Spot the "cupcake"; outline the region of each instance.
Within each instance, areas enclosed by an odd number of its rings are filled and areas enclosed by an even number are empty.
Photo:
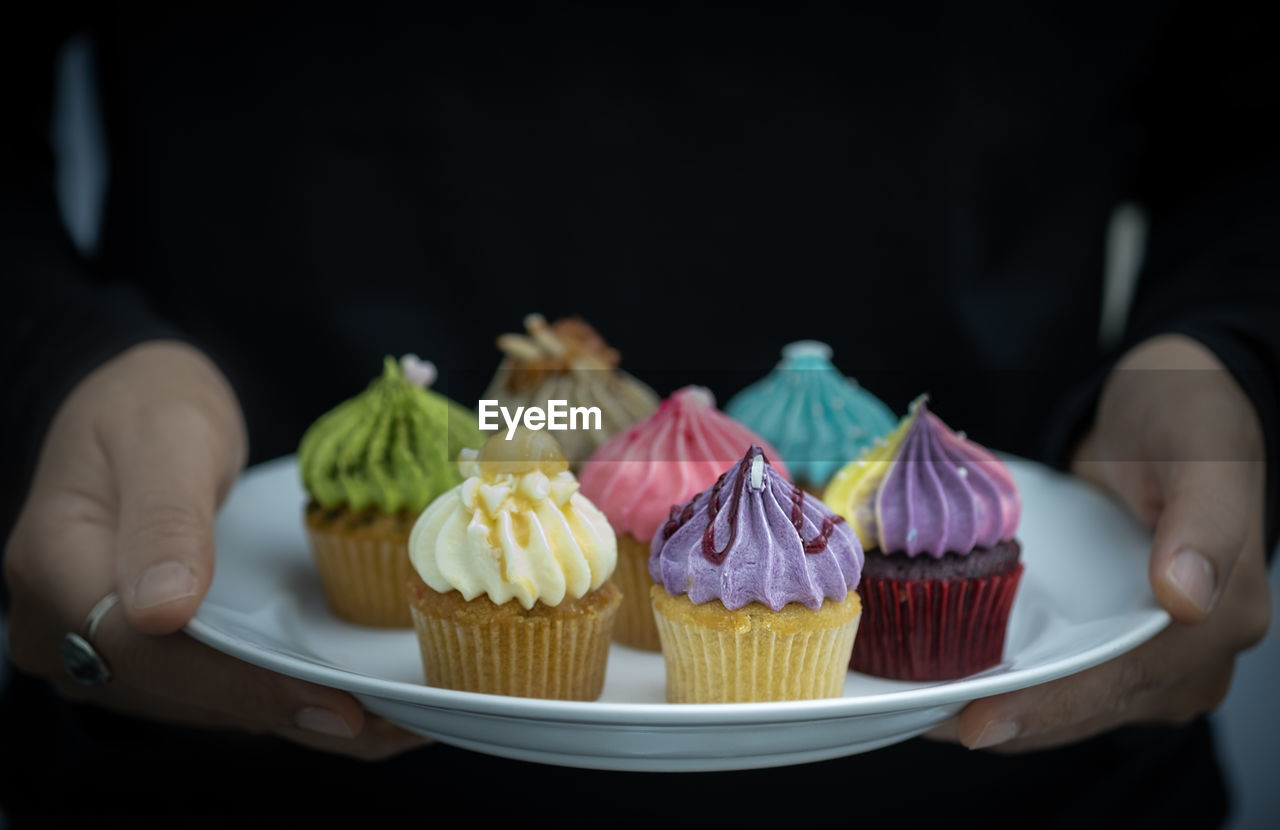
[[[859,641],[850,666],[861,673],[902,680],[931,681],[959,678],[990,668],[1001,662],[1007,622],[1023,569],[1016,532],[1021,510],[1020,497],[1008,468],[986,449],[956,433],[928,409],[923,395],[889,437],[835,474],[826,491],[826,504],[849,521],[867,553],[860,591],[865,609]]]
[[[414,524],[409,544],[413,573],[407,588],[427,685],[450,689],[521,697],[596,700],[603,689],[612,627],[622,594],[608,579],[616,563],[616,538],[603,513],[578,492],[579,487],[555,439],[548,432],[519,429],[510,441],[502,433],[490,437],[479,453],[464,450],[459,465],[466,480],[433,501]]]
[[[834,472],[896,427],[897,418],[890,408],[851,378],[844,377],[831,361],[831,347],[817,341],[798,341],[782,348],[782,359],[768,375],[737,393],[727,404],[724,411],[774,444],[798,485],[814,495],[820,495]]]
[[[863,566],[863,549],[848,525],[821,502],[790,483],[771,464],[760,447],[754,446],[712,485],[685,504],[675,506],[652,542],[651,596],[666,669],[666,698],[672,703],[798,700],[841,696],[862,607],[856,590]]]
[[[453,461],[463,447],[478,447],[483,443],[474,412],[428,388],[435,375],[434,366],[409,354],[399,362],[387,356],[380,378],[315,421],[303,435],[297,454],[301,479],[306,494],[305,523],[310,546],[329,608],[345,621],[374,626],[409,628],[411,620],[403,588],[410,575],[407,548],[409,533],[417,516],[434,498],[462,480]]]
[[[496,342],[504,356],[483,397],[513,412],[518,406],[547,408],[550,400],[564,401],[567,407],[598,407],[599,419],[585,419],[574,428],[556,432],[556,438],[575,472],[596,449],[611,437],[655,410],[660,398],[650,387],[618,368],[621,357],[593,328],[579,318],[564,318],[550,324],[539,314],[530,314],[525,319],[527,334],[508,333],[500,336]]]
[[[582,492],[604,511],[618,536],[618,565],[614,580],[624,595],[614,635],[617,643],[654,652],[661,648],[649,598],[650,587],[649,560],[652,538],[668,517],[672,505],[683,503],[708,487],[752,445],[759,445],[774,459],[774,448],[756,433],[716,409],[713,393],[703,387],[687,386],[670,395],[652,415],[618,435],[596,451],[581,472]],[[777,462],[780,473],[786,474],[785,464]]]

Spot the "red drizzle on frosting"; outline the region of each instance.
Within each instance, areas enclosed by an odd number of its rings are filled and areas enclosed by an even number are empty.
[[[720,565],[735,542],[738,529],[738,509],[742,493],[746,486],[748,473],[746,468],[755,453],[749,453],[738,465],[738,480],[733,492],[728,520],[730,529],[730,535],[723,549],[716,551],[714,537],[715,520],[722,505],[720,498],[725,478],[723,473],[711,490],[707,506],[708,514],[708,524],[702,536],[702,554],[714,565]]]
[[[693,499],[682,505],[672,505],[668,519],[662,528],[663,540],[669,539],[677,530],[691,519],[694,513]],[[723,475],[719,478],[723,479]]]
[[[801,539],[804,553],[809,554],[818,553],[825,549],[837,523],[845,520],[839,515],[824,517],[818,536],[811,540],[805,541],[802,534],[803,513],[802,508],[806,493],[800,488],[792,485],[792,498],[791,521]]]
[[[717,550],[715,542],[715,520],[725,503],[723,492],[729,471],[721,474],[709,491],[707,503],[708,523],[701,540],[702,553],[713,565],[720,565],[735,542],[738,530],[740,500],[747,486],[750,464],[757,453],[769,464],[767,456],[756,447],[737,466],[737,481],[730,498],[728,519],[730,532],[724,547]],[[837,524],[845,520],[837,515],[824,516],[818,536],[805,541],[802,534],[805,491],[788,483],[791,488],[791,503],[790,520],[801,538],[803,553],[815,554],[825,550]],[[673,505],[661,532],[664,542],[693,517],[696,498],[681,505]]]

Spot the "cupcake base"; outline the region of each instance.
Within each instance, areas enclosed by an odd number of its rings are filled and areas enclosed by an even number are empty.
[[[776,612],[757,602],[732,611],[717,600],[695,605],[686,595],[671,596],[661,585],[653,585],[651,595],[666,668],[666,700],[671,703],[743,702],[813,699],[841,696],[862,608],[858,594],[852,591],[841,601],[826,600],[816,611],[793,602]]]
[[[627,532],[617,536],[617,563],[611,579],[623,593],[613,634],[614,641],[626,646],[649,651],[659,651],[661,647],[649,591],[654,583],[649,571],[650,545],[647,541],[640,541]]]
[[[1024,566],[1018,561],[1021,546],[1014,540],[965,555],[948,554],[939,560],[929,556],[909,557],[901,553],[887,555],[875,550],[868,551],[859,589],[865,608],[858,644],[851,655],[850,668],[861,673],[897,680],[930,681],[957,679],[991,668],[1001,663],[1008,618]]]
[[[622,594],[610,581],[578,599],[566,599],[555,607],[538,602],[527,611],[516,600],[497,605],[484,595],[468,601],[458,592],[439,593],[426,585],[415,571],[408,582],[409,606],[420,649],[424,679],[427,685],[464,691],[537,698],[595,701],[603,689],[612,629]]]
[[[406,513],[389,515],[370,510],[352,512],[345,508],[325,509],[313,503],[306,508],[305,521],[310,547],[328,606],[335,614],[346,621],[369,626],[407,628],[413,624],[404,594],[404,586],[412,571],[407,545],[414,518]]]

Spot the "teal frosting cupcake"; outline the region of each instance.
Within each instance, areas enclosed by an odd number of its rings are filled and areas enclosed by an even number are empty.
[[[797,484],[819,492],[837,470],[895,427],[899,420],[887,405],[842,373],[831,363],[832,349],[825,344],[815,341],[799,341],[783,347],[782,359],[768,375],[739,392],[727,404],[724,412],[762,436],[776,448]]]

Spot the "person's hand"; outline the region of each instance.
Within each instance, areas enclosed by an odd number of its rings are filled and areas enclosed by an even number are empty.
[[[210,360],[189,346],[153,341],[132,348],[94,371],[77,385],[58,410],[45,439],[28,496],[6,545],[5,574],[10,591],[9,644],[12,661],[20,670],[49,679],[62,695],[146,718],[199,726],[273,733],[307,746],[362,758],[381,758],[424,743],[423,739],[366,714],[349,694],[267,671],[208,648],[180,631],[193,615],[210,584],[214,568],[213,524],[216,511],[246,462],[247,442],[242,415],[230,386]],[[106,685],[88,688],[71,680],[60,663],[59,647],[66,632],[79,632],[89,610],[111,590],[118,592],[121,603],[104,617],[93,639],[114,675]]]
[[[1124,357],[1104,387],[1094,423],[1075,453],[1071,471],[1119,499],[1153,534],[1148,576],[1155,596],[1174,622],[1140,647],[1094,668],[1047,684],[972,702],[929,737],[957,740],[969,747],[1019,751],[1070,743],[1128,723],[1183,723],[1216,707],[1226,696],[1237,655],[1261,640],[1270,624],[1270,602],[1263,538],[1263,436],[1255,409],[1230,374],[1209,350],[1185,336],[1163,336],[1142,343]]]

